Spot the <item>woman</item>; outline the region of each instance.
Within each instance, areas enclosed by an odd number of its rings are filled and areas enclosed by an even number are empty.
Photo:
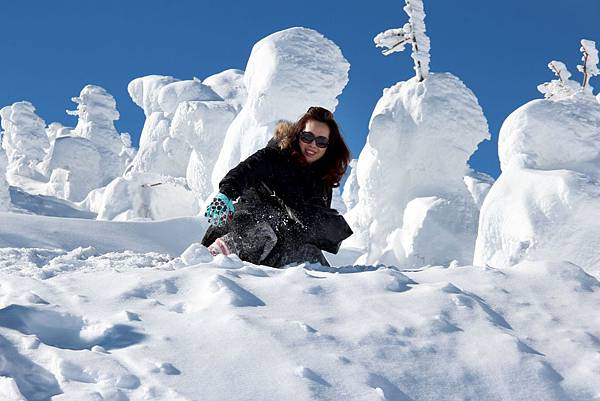
[[[277,126],[275,134],[266,147],[258,151],[230,171],[219,184],[219,193],[208,207],[205,216],[209,217],[210,227],[202,241],[214,255],[235,253],[243,260],[275,267],[307,261],[329,265],[320,250],[336,253],[342,241],[353,233],[341,215],[331,207],[332,188],[338,186],[350,160],[350,154],[331,112],[321,107],[311,107],[296,123],[280,122]]]

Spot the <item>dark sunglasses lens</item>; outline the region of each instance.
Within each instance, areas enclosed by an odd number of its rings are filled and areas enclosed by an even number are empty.
[[[327,148],[329,144],[329,142],[327,138],[323,137],[317,137],[315,140],[317,147],[322,148]]]
[[[302,132],[300,135],[300,139],[305,143],[310,144],[314,139],[315,141],[315,137],[312,133],[306,132]]]

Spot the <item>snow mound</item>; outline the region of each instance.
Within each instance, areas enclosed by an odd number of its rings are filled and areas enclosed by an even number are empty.
[[[217,162],[213,170],[212,183],[215,188],[224,175],[242,160],[266,145],[277,122],[282,119],[294,121],[311,106],[321,106],[333,111],[337,105],[336,97],[340,95],[348,80],[349,65],[337,45],[314,30],[299,27],[295,27],[274,33],[262,39],[254,45],[245,70],[244,81],[248,96],[243,108],[229,127]]]
[[[479,230],[474,260],[474,264],[507,267],[525,260],[566,260],[576,264],[591,272],[600,272],[600,257],[597,250],[600,245],[600,185],[598,181],[600,174],[600,105],[593,97],[583,92],[567,98],[534,100],[514,111],[507,119],[501,128],[499,142],[499,153],[502,166],[502,174],[491,189],[482,206]]]
[[[346,215],[355,233],[348,241],[349,246],[363,246],[364,255],[357,263],[371,263],[380,262],[413,266],[428,264],[446,264],[454,259],[462,263],[470,263],[474,248],[478,217],[478,208],[464,183],[464,176],[467,171],[467,161],[482,140],[489,138],[487,122],[474,94],[455,76],[444,73],[431,75],[421,83],[415,78],[405,82],[401,82],[386,90],[374,109],[370,122],[367,142],[360,155],[356,167],[356,178],[358,185],[358,203]],[[438,237],[437,230],[444,233]]]
[[[8,213],[0,213],[0,248],[34,248],[59,249],[69,251],[80,247],[85,248],[92,247],[99,253],[118,252],[129,251],[143,253],[153,252],[175,256],[180,255],[190,244],[200,241],[207,228],[207,223],[203,219],[187,217],[171,219],[154,222],[120,222],[91,220],[87,219],[64,218]]]
[[[104,154],[90,140],[79,137],[70,136],[57,138],[54,143],[48,159],[45,164],[45,171],[51,174],[47,189],[46,194],[77,202],[83,200],[89,192],[96,188],[104,186],[114,177],[104,170]]]
[[[43,178],[38,169],[38,165],[42,162],[50,145],[45,130],[45,121],[35,114],[35,108],[30,102],[22,101],[0,109],[1,126],[4,131],[2,133],[2,147],[6,152],[8,159],[8,175],[19,175],[36,179]]]
[[[146,219],[157,220],[188,216],[196,216],[199,212],[199,204],[193,193],[186,188],[184,180],[150,173],[131,173],[126,176],[116,178],[105,187],[99,189],[90,194],[81,204],[88,209],[98,214],[97,219],[102,220],[113,220],[120,221]]]

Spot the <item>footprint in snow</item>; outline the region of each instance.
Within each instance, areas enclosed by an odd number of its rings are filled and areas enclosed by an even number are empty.
[[[329,383],[325,380],[318,374],[309,368],[301,366],[299,366],[296,370],[296,374],[300,377],[307,379],[320,385],[326,386],[327,387],[331,387],[331,384]]]

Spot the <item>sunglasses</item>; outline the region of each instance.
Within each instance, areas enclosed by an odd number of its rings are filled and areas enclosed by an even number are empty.
[[[328,138],[324,136],[320,136],[316,137],[313,133],[306,131],[302,131],[299,136],[300,140],[305,143],[309,144],[315,141],[316,146],[320,148],[327,148],[329,144],[329,140]]]

